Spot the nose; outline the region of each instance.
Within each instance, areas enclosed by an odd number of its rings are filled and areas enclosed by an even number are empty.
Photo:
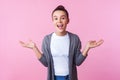
[[[61,23],[61,19],[58,19],[58,22]]]

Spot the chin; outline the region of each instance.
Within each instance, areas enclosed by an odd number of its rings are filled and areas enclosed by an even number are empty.
[[[59,31],[60,34],[65,34],[67,32],[65,31]]]

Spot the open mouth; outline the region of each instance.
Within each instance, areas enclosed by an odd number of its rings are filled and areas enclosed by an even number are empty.
[[[63,28],[63,24],[61,24],[57,25],[58,28],[61,29]]]

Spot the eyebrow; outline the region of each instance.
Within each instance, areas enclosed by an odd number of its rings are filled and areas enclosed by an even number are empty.
[[[66,15],[62,15],[61,17],[68,17]],[[58,17],[56,15],[52,17]]]
[[[52,17],[56,17],[58,16],[54,16]]]

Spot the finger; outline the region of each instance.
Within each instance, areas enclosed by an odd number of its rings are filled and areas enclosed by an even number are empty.
[[[91,41],[90,44],[96,44],[96,41]]]
[[[101,40],[98,41],[98,43],[103,43],[105,41],[101,39]]]
[[[20,43],[23,47],[28,47],[26,46],[27,44],[26,45],[23,41],[19,41]]]
[[[24,42],[23,41],[19,41],[20,44],[24,44]]]
[[[105,41],[101,39],[101,41],[100,39],[97,43],[97,45],[100,45]]]

